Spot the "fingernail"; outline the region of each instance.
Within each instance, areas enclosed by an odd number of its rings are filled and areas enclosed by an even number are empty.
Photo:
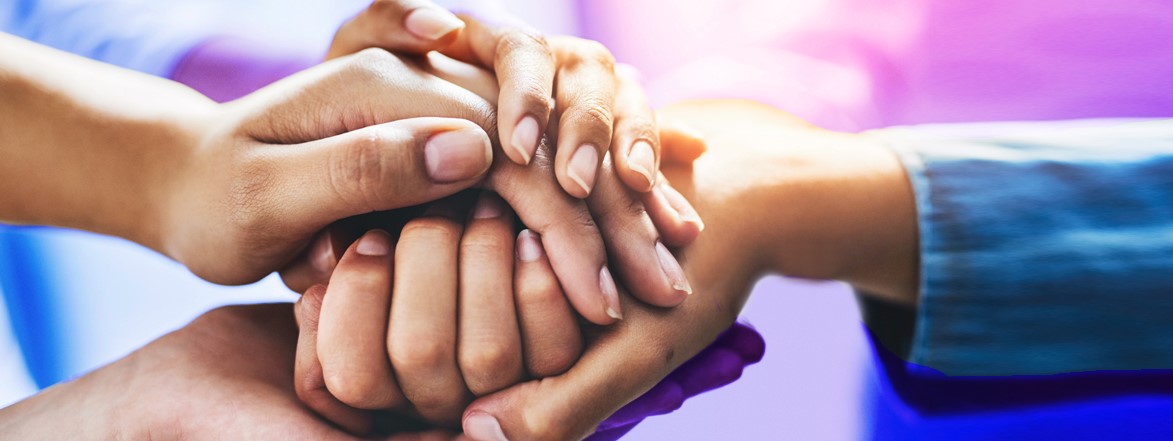
[[[359,241],[356,247],[356,253],[367,256],[385,256],[389,254],[390,248],[389,237],[387,233],[381,230],[373,230],[366,233]]]
[[[436,134],[429,139],[425,146],[425,160],[428,173],[433,180],[439,183],[448,183],[466,180],[479,176],[487,170],[491,161],[491,148],[487,136],[479,130],[454,130]]]
[[[540,131],[537,120],[532,117],[528,116],[519,121],[514,130],[511,142],[511,148],[520,155],[524,164],[528,164],[536,150],[539,141]]]
[[[656,248],[657,256],[662,269],[670,283],[673,289],[691,295],[692,289],[683,270],[676,259],[661,242],[656,242]]]
[[[655,182],[652,172],[655,168],[655,160],[654,151],[650,143],[641,140],[634,143],[628,155],[628,165],[631,170],[641,174],[647,181],[650,188]]]
[[[568,177],[579,186],[580,186],[586,195],[590,194],[594,184],[598,166],[598,154],[597,150],[593,145],[587,144],[582,144],[574,153],[569,164]]]
[[[668,201],[670,206],[676,210],[684,222],[697,224],[699,230],[703,231],[704,227],[704,223],[695,209],[680,193],[670,186],[665,184],[661,186],[663,193]]]
[[[327,232],[318,237],[312,246],[312,250],[310,254],[312,267],[321,274],[330,274],[333,270],[337,261],[332,245],[331,234],[327,229]]]
[[[528,229],[522,231],[519,235],[517,249],[519,259],[524,262],[532,262],[537,260],[543,255],[543,250],[540,238],[537,234]]]
[[[621,309],[616,285],[608,268],[604,265],[600,272],[600,288],[603,294],[604,300],[606,304],[605,314],[616,320],[622,320]]]
[[[474,219],[481,219],[496,218],[501,216],[504,210],[503,201],[495,193],[487,192],[480,196],[479,200],[473,215]]]
[[[464,434],[476,441],[508,441],[497,419],[491,415],[483,412],[473,412],[465,419],[463,424]]]
[[[436,40],[456,30],[464,27],[464,22],[448,11],[436,8],[423,7],[410,12],[405,20],[405,26],[408,31],[417,37],[428,40]]]

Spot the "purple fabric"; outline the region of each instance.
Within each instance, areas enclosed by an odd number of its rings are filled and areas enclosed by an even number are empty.
[[[676,410],[689,398],[731,383],[739,378],[746,367],[760,361],[764,355],[765,341],[759,333],[747,324],[736,323],[715,340],[711,345],[680,367],[645,394],[622,408],[600,425],[597,434],[588,439],[592,441],[616,439],[647,417],[669,413]]]

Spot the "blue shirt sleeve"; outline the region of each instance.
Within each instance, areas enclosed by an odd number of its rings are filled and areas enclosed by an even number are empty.
[[[156,19],[156,13],[151,2],[136,0],[103,1],[87,0],[11,0],[0,3],[0,30],[36,42],[79,55],[150,74],[166,77],[184,54],[194,46],[209,37],[208,33],[199,29],[194,23],[178,23]]]
[[[1131,122],[1012,123],[975,126],[969,125],[883,129],[869,133],[885,140],[902,158],[916,195],[921,249],[921,284],[917,318],[908,360],[950,375],[1026,375],[1105,370],[1173,368],[1173,120]]]

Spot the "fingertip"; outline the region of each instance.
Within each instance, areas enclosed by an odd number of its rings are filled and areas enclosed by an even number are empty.
[[[527,115],[519,120],[513,128],[509,141],[505,145],[509,147],[505,150],[508,158],[519,165],[528,165],[531,161],[540,141],[541,129],[538,121],[535,117]]]
[[[582,144],[575,149],[567,163],[564,175],[566,179],[562,182],[564,188],[567,193],[577,198],[584,199],[590,195],[595,184],[599,168],[599,155],[598,148],[591,144]]]
[[[433,42],[453,38],[457,32],[465,28],[465,23],[449,11],[436,7],[422,7],[409,12],[405,18],[404,26],[409,33],[422,40]]]

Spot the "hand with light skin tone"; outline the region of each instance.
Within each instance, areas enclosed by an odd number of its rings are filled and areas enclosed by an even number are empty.
[[[542,248],[541,238],[528,229],[517,233],[512,213],[499,197],[485,192],[470,209],[467,195],[435,203],[417,218],[384,224],[394,235],[378,229],[367,232],[346,251],[334,271],[328,286],[314,285],[298,302],[300,333],[294,387],[307,406],[354,435],[370,435],[380,418],[415,421],[414,427],[458,428],[462,411],[472,400],[526,380],[559,375],[578,359],[583,337]],[[747,328],[733,328],[725,340],[694,361],[691,369],[680,369],[678,381],[668,381],[612,421],[608,432],[626,431],[648,415],[671,412],[684,398],[735,380],[744,366],[761,359],[761,338]]]
[[[762,274],[777,273],[806,278],[844,280],[866,292],[897,301],[914,303],[917,274],[917,235],[912,191],[896,156],[867,135],[841,134],[818,129],[773,108],[745,101],[714,101],[682,104],[662,110],[663,115],[698,127],[711,147],[693,163],[666,163],[664,174],[694,204],[710,225],[705,234],[679,252],[684,269],[697,288],[696,299],[669,310],[644,306],[623,296],[629,316],[612,327],[587,329],[583,357],[563,374],[525,382],[479,398],[465,409],[461,422],[465,435],[479,441],[581,439],[601,427],[600,422],[645,392],[715,339],[732,322],[746,300],[750,286]],[[347,283],[330,287],[331,295],[358,298],[381,294]],[[313,314],[301,314],[303,322]]]
[[[806,278],[843,280],[866,292],[903,302],[915,302],[918,265],[916,219],[912,191],[896,155],[866,135],[842,134],[818,129],[768,106],[740,101],[711,101],[677,105],[662,110],[662,115],[692,124],[703,133],[710,149],[689,168],[666,164],[664,174],[691,201],[709,225],[706,233],[678,254],[696,290],[693,300],[667,311],[629,302],[625,321],[588,336],[582,359],[564,374],[521,384],[472,402],[462,420],[465,434],[479,441],[580,439],[591,433],[603,419],[649,388],[711,341],[735,319],[755,278],[770,272]]]
[[[643,285],[639,298],[662,307],[680,304],[689,288],[664,245],[687,244],[700,230],[677,209],[649,195],[643,198],[650,212],[669,215],[649,218],[636,198],[623,189],[597,193],[585,202],[565,194],[554,179],[550,146],[539,148],[535,163],[522,167],[494,153],[496,112],[491,102],[449,81],[464,71],[432,68],[429,60],[408,60],[375,48],[328,62],[233,102],[220,105],[176,84],[65,54],[1,34],[0,45],[13,56],[0,60],[4,93],[0,113],[13,129],[0,133],[0,148],[8,160],[0,164],[0,219],[11,223],[63,226],[123,237],[160,252],[180,262],[201,278],[220,284],[245,284],[284,267],[289,285],[299,290],[328,279],[332,259],[310,259],[312,240],[334,222],[364,214],[415,206],[475,186],[493,190],[507,200],[525,223],[544,237],[551,263],[577,313],[595,324],[610,324],[621,316],[614,279]],[[624,244],[610,248],[617,275],[613,280],[604,243]]]
[[[660,156],[660,142],[654,113],[640,97],[623,93],[614,58],[607,49],[597,42],[564,36],[547,37],[520,27],[489,24],[468,15],[458,17],[426,0],[376,0],[370,6],[339,28],[326,58],[350,54],[369,47],[379,47],[395,52],[421,54],[434,49],[447,56],[488,70],[495,74],[500,90],[498,130],[505,155],[516,164],[528,165],[536,154],[544,132],[557,139],[554,169],[559,182],[568,193],[584,199],[594,188],[606,154],[610,151],[616,173],[631,190],[642,193],[650,191],[655,184]]]
[[[380,439],[390,441],[467,441],[467,437],[441,430],[393,435],[380,438],[357,438],[322,420],[300,402],[293,389],[293,363],[298,333],[290,304],[224,307],[205,314],[188,325],[145,346],[130,355],[71,382],[58,384],[32,397],[0,410],[0,432],[13,439],[107,440],[111,439],[198,440],[248,439],[265,440],[307,439],[341,441]]]

